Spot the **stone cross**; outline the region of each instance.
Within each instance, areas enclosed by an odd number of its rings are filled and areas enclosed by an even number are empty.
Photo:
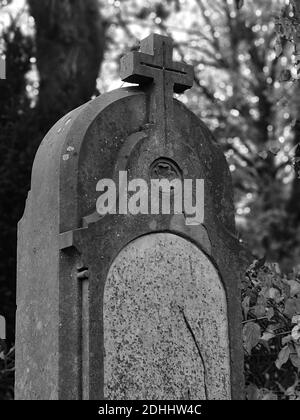
[[[121,60],[121,80],[131,83],[136,83],[142,86],[149,86],[150,92],[150,122],[154,123],[161,142],[173,141],[169,139],[171,131],[169,126],[173,117],[173,92],[178,93],[182,93],[193,86],[194,76],[193,67],[184,63],[173,62],[173,42],[171,38],[156,34],[152,34],[140,42],[140,48],[141,52],[133,51],[126,55]]]
[[[122,79],[140,84],[103,94],[66,115],[49,132],[40,146],[33,165],[31,186],[24,214],[18,228],[17,318],[16,333],[16,399],[72,399],[76,400],[131,399],[243,399],[243,359],[241,325],[240,281],[248,261],[247,253],[236,237],[230,172],[224,156],[207,127],[184,104],[173,98],[173,92],[181,92],[192,86],[193,72],[189,66],[172,62],[172,40],[158,35],[153,35],[141,42],[141,52],[132,52],[122,60]]]

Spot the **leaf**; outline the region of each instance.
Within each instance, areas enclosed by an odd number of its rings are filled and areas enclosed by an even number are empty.
[[[243,330],[243,338],[244,346],[248,354],[251,354],[252,349],[258,344],[261,337],[261,329],[259,325],[254,322],[250,322],[246,324],[245,323]]]
[[[288,345],[286,345],[286,346],[282,348],[278,355],[278,357],[275,363],[277,369],[281,369],[282,366],[288,361],[290,354],[290,349]]]
[[[243,301],[242,303],[242,307],[244,312],[244,316],[246,320],[247,318],[247,317],[250,307],[250,296],[246,296]]]
[[[265,341],[269,341],[271,339],[275,337],[275,334],[271,332],[266,332],[268,331],[264,332],[261,338],[261,339]]]
[[[300,314],[300,298],[290,298],[286,301],[284,313],[290,318],[292,319],[294,315]]]
[[[274,309],[272,308],[268,308],[267,311],[266,315],[269,321],[273,318],[274,314]]]
[[[276,400],[278,399],[276,394],[271,391],[267,391],[266,389],[266,392],[261,399],[262,400]]]
[[[261,304],[259,304],[254,307],[254,313],[257,318],[264,317],[266,313],[266,310],[265,305]]]
[[[288,388],[287,389],[285,392],[285,395],[288,396],[295,396],[296,388],[295,390],[297,383],[296,381],[296,383]]]
[[[300,359],[297,355],[293,354],[291,354],[290,357],[291,362],[295,368],[296,367],[298,369],[300,369]]]
[[[288,283],[290,287],[290,293],[292,297],[296,296],[296,295],[300,294],[300,284],[299,282],[294,280],[290,280],[289,282],[288,280]]]
[[[290,334],[288,335],[287,336],[282,338],[282,346],[284,346],[292,340],[292,336]]]
[[[273,287],[269,289],[269,298],[273,300],[277,303],[279,303],[281,300],[282,299],[280,291],[276,288]]]
[[[292,331],[291,335],[294,341],[298,342],[300,339],[300,325],[296,325],[292,330]]]
[[[255,384],[251,384],[246,387],[246,394],[247,400],[259,400],[260,398],[260,392],[258,388]]]
[[[300,315],[296,315],[292,317],[292,324],[300,324]]]

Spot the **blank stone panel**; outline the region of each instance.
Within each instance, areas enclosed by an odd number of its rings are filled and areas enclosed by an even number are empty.
[[[144,236],[127,245],[116,258],[110,269],[105,287],[103,308],[104,326],[104,397],[108,399],[231,399],[227,309],[224,289],[217,271],[205,254],[189,241],[173,234],[165,233],[157,233]]]

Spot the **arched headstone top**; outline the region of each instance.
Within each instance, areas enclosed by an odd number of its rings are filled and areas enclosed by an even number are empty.
[[[84,218],[95,211],[96,191],[96,181],[89,191],[90,195],[80,206],[78,190],[85,181],[82,166],[90,166],[90,161],[95,155],[95,148],[98,160],[94,179],[114,178],[116,170],[126,168],[130,157],[125,153],[134,154],[141,144],[156,135],[148,122],[147,107],[148,94],[142,88],[132,87],[119,89],[102,95],[66,115],[49,131],[38,150],[33,166],[31,191],[47,191],[48,198],[57,196],[59,187],[60,201],[60,233],[82,227]],[[234,235],[234,221],[230,173],[222,152],[205,124],[200,120],[180,101],[173,99],[175,116],[171,124],[174,142],[181,144],[181,148],[165,152],[163,145],[159,143],[156,149],[152,147],[144,163],[150,171],[156,161],[166,158],[172,160],[180,169],[185,177],[193,178],[196,170],[201,169],[201,177],[206,178],[206,185],[212,194],[209,205],[213,211],[207,211],[206,214],[217,218]],[[59,186],[57,174],[59,174]]]

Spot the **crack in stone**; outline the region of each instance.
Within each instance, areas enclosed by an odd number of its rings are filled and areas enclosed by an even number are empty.
[[[203,365],[204,381],[204,385],[205,397],[207,401],[208,399],[207,378],[207,372],[205,362],[203,357],[195,335],[191,326],[186,316],[183,308],[179,306],[178,306],[180,311],[182,315],[188,330],[190,333],[198,351],[198,353]]]

